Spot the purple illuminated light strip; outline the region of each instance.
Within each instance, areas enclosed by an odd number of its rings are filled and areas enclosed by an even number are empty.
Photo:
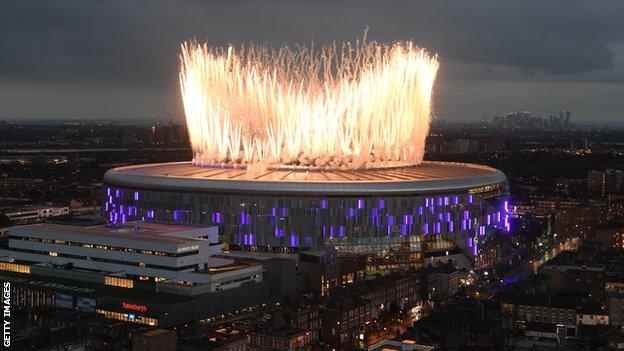
[[[300,246],[298,244],[299,238],[295,234],[291,234],[290,239],[290,246],[292,247],[296,247]]]
[[[509,205],[508,200],[505,200],[503,204],[503,208],[505,213],[504,216],[504,226],[506,231],[509,232],[510,230],[509,211]]]

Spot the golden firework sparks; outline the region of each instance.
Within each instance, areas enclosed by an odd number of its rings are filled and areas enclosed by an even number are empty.
[[[302,166],[313,168],[379,168],[421,163],[423,157],[425,139],[428,132],[432,110],[432,90],[439,64],[437,57],[409,41],[385,45],[377,42],[358,41],[354,43],[330,44],[317,49],[287,45],[274,49],[265,46],[217,47],[191,42],[182,44],[180,58],[180,83],[187,125],[194,154],[193,162],[198,165],[247,165],[258,164],[271,167]]]

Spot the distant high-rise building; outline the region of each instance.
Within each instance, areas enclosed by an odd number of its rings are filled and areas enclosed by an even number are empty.
[[[604,195],[621,194],[623,189],[624,178],[624,174],[621,170],[617,170],[607,169],[605,172]]]
[[[499,152],[505,150],[506,146],[506,139],[504,135],[492,135],[481,138],[481,147],[482,151],[489,152]]]
[[[565,120],[565,124],[568,125],[570,124],[571,118],[571,112],[570,110],[566,110],[565,114],[566,114]]]
[[[590,149],[591,144],[588,138],[583,138],[579,139],[571,139],[570,142],[570,150],[586,150]]]
[[[588,172],[587,181],[588,192],[592,195],[598,195],[602,196],[620,194],[623,192],[624,180],[624,172],[621,170],[608,169],[603,172],[599,171],[592,171]]]
[[[587,177],[587,186],[589,194],[594,195],[602,195],[604,186],[604,172],[596,171],[589,171]]]
[[[533,115],[531,111],[513,112],[507,113],[504,117],[494,116],[492,120],[492,125],[497,128],[505,129],[509,130],[510,129],[530,130],[535,129],[560,130],[567,128],[570,124],[571,113],[569,110],[561,109],[558,115],[554,114],[551,114],[546,117],[542,117],[537,115]]]

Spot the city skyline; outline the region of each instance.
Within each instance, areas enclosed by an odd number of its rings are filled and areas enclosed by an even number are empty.
[[[434,97],[435,115],[450,121],[479,120],[510,111],[530,110],[543,116],[565,107],[574,111],[574,121],[617,121],[622,119],[624,84],[624,31],[617,15],[623,4],[613,1],[585,2],[485,1],[440,3],[429,1],[416,3],[397,1],[392,8],[375,2],[299,3],[272,1],[256,4],[245,1],[230,3],[211,2],[143,1],[129,3],[111,2],[87,2],[39,3],[7,1],[1,18],[0,51],[0,119],[19,120],[82,118],[105,118],[123,121],[170,115],[181,118],[181,101],[176,74],[179,43],[194,38],[215,43],[267,43],[278,46],[284,43],[322,43],[332,40],[358,38],[367,27],[370,38],[381,41],[412,40],[440,55],[441,67]]]
[[[0,278],[2,289],[3,350],[162,351],[309,351],[624,350],[624,28],[622,0],[385,0],[208,0],[68,0],[64,1],[0,0]]]
[[[547,345],[556,350],[604,349],[622,335],[624,296],[624,188],[622,128],[582,128],[570,123],[572,115],[564,112],[541,119],[523,111],[492,119],[490,123],[436,123],[426,143],[426,161],[417,166],[357,170],[305,167],[259,170],[221,165],[199,167],[190,163],[192,152],[186,128],[176,123],[126,124],[101,122],[27,123],[0,121],[0,273],[5,291],[3,310],[11,309],[5,336],[15,350],[68,349],[94,350],[192,350],[225,347],[260,351],[276,349],[313,350],[386,350],[411,345],[420,350],[457,350],[469,343],[481,349],[528,350],[523,345]]]

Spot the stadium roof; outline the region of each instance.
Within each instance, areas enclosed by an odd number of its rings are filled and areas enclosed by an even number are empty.
[[[434,193],[468,189],[503,183],[507,180],[501,171],[487,166],[459,163],[433,162],[426,161],[417,166],[367,170],[340,170],[270,169],[266,170],[258,169],[251,170],[228,167],[202,167],[193,165],[189,162],[150,164],[115,168],[107,171],[104,177],[104,184],[111,186],[119,186],[152,190],[170,190],[219,193],[265,193],[279,195],[289,193],[341,195]]]

